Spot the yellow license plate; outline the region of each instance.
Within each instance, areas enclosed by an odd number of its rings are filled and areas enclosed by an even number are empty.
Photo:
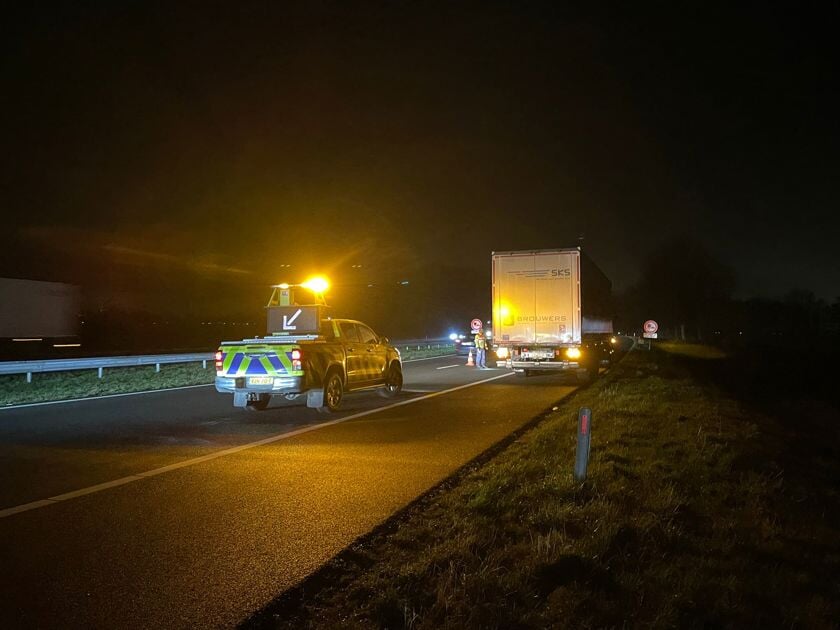
[[[249,384],[254,385],[273,385],[273,377],[249,377]]]

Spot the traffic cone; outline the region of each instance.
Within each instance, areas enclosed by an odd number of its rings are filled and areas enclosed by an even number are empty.
[[[472,348],[470,348],[468,358],[468,362],[467,360],[466,366],[475,366],[474,357]]]

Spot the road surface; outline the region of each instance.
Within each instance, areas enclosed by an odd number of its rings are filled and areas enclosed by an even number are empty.
[[[575,389],[559,376],[513,379],[507,372],[467,368],[458,356],[408,363],[405,367],[406,393],[391,401],[366,392],[348,396],[341,414],[325,416],[301,406],[279,406],[257,414],[231,408],[231,399],[207,387],[0,411],[0,543],[4,587],[0,591],[0,627],[95,627],[148,628],[227,627],[237,624],[318,568],[321,564],[462,465]]]

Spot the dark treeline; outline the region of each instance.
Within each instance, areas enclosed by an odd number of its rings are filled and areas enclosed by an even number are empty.
[[[713,257],[703,245],[689,237],[679,237],[665,243],[650,255],[643,265],[640,280],[630,289],[616,296],[617,330],[640,333],[642,321],[653,319],[659,323],[661,338],[719,343],[723,345],[740,343],[773,344],[789,342],[822,344],[829,342],[836,343],[840,337],[840,296],[829,302],[804,289],[796,289],[779,298],[762,297],[743,299],[733,297],[738,286],[735,271]]]

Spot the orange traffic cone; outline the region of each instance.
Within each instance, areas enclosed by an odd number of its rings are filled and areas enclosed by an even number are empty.
[[[475,366],[474,357],[472,347],[469,351],[468,360],[466,364],[466,366]]]

